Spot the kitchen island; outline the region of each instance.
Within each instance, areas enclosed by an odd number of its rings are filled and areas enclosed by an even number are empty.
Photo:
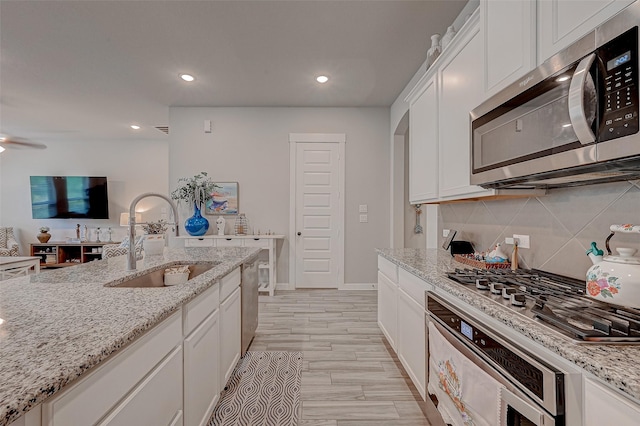
[[[455,269],[469,267],[455,261],[447,252],[439,249],[377,249],[380,257],[389,261],[403,270],[420,279],[424,286],[421,291],[424,298],[424,291],[433,288],[437,294],[443,295],[459,307],[478,316],[481,321],[491,322],[497,329],[501,327],[504,334],[514,335],[519,343],[531,350],[542,351],[549,357],[558,358],[582,373],[582,377],[590,380],[585,380],[581,391],[579,386],[577,392],[585,394],[584,401],[585,407],[589,398],[588,389],[591,378],[595,378],[628,398],[631,407],[640,410],[640,372],[637,367],[640,362],[640,345],[579,343],[545,326],[539,322],[520,315],[487,297],[479,297],[477,293],[447,277],[447,273]],[[585,424],[591,424],[585,414]],[[401,333],[399,323],[397,334]]]
[[[208,289],[243,263],[257,257],[259,248],[191,248],[187,249],[165,249],[164,255],[150,257],[137,262],[137,271],[126,271],[126,255],[10,280],[0,283],[0,426],[6,425],[87,374],[104,361],[118,353]],[[158,288],[131,288],[105,287],[180,261],[185,262],[217,262],[216,266],[182,285]]]

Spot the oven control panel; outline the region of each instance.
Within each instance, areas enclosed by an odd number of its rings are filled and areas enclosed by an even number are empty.
[[[427,297],[427,307],[430,314],[438,319],[440,323],[461,340],[469,342],[483,353],[531,392],[542,400],[544,393],[544,381],[543,372],[505,345],[485,331],[471,320],[463,318],[443,304],[431,297]]]
[[[638,68],[638,27],[633,28],[598,49],[596,53],[600,60],[600,71],[603,75],[604,85],[604,102],[601,123],[599,130],[598,140],[602,142],[637,133],[639,129]]]

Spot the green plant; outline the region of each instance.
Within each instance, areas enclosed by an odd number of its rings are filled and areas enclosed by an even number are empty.
[[[162,219],[156,222],[149,222],[141,225],[143,229],[146,234],[160,234],[164,233],[167,229],[167,222]]]
[[[207,172],[201,172],[190,178],[180,178],[178,181],[178,186],[171,194],[171,198],[180,202],[184,201],[190,204],[195,203],[198,207],[210,200],[215,189],[221,187],[213,182],[208,176]]]

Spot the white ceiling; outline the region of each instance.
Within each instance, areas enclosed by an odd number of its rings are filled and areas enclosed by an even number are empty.
[[[433,33],[443,33],[466,4],[466,0],[369,1],[365,0],[319,1],[212,1],[132,1],[62,1],[0,0],[0,132],[46,143],[57,140],[159,139],[165,136],[152,126],[167,125],[169,106],[269,106],[314,107],[390,106],[423,62]],[[188,85],[177,78],[183,72],[194,74],[198,80]],[[326,74],[332,79],[321,86],[313,80],[317,74]],[[139,123],[144,129],[134,133],[127,126]]]

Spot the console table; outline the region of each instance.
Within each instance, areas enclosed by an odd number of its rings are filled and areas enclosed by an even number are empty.
[[[0,257],[0,279],[11,278],[23,274],[28,274],[29,269],[33,267],[36,274],[40,273],[40,260],[38,257],[16,256],[8,256],[6,257]]]
[[[258,247],[268,251],[268,263],[265,265],[259,265],[259,269],[268,268],[268,282],[264,283],[260,283],[259,292],[268,292],[270,296],[274,296],[275,288],[277,283],[276,240],[280,239],[284,239],[284,235],[205,235],[200,237],[190,236],[181,236],[176,238],[184,240],[184,247]]]

